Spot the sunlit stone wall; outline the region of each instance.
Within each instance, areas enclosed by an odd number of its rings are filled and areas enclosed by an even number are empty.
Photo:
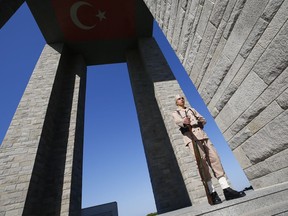
[[[192,0],[144,0],[190,77],[209,109],[254,188],[261,188],[288,181],[287,141],[288,137],[288,71],[287,67],[288,61],[288,0]]]

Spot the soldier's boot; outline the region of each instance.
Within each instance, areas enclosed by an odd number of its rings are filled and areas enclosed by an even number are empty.
[[[223,189],[224,195],[226,200],[229,200],[238,198],[246,196],[245,192],[243,191],[239,191],[239,192],[232,189],[233,188],[227,187],[229,188]]]
[[[214,205],[222,203],[222,201],[220,197],[218,196],[217,192],[212,192],[211,195],[212,200],[212,204]]]

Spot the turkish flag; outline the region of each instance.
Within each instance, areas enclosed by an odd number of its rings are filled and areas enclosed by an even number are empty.
[[[73,41],[88,41],[100,39],[106,40],[107,39],[126,39],[135,37],[136,33],[135,19],[136,7],[136,0],[84,0],[80,1],[74,0],[52,0],[52,5],[55,11],[56,16],[63,33],[66,40]]]

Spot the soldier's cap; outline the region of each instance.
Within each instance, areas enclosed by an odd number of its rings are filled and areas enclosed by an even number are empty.
[[[176,95],[175,96],[175,101],[176,103],[179,98],[184,98],[182,95],[178,94]]]

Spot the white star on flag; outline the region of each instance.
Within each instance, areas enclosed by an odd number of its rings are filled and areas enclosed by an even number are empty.
[[[98,17],[101,22],[103,19],[106,19],[105,13],[107,12],[105,11],[103,11],[103,12],[99,10],[98,9],[98,14],[95,16]]]

